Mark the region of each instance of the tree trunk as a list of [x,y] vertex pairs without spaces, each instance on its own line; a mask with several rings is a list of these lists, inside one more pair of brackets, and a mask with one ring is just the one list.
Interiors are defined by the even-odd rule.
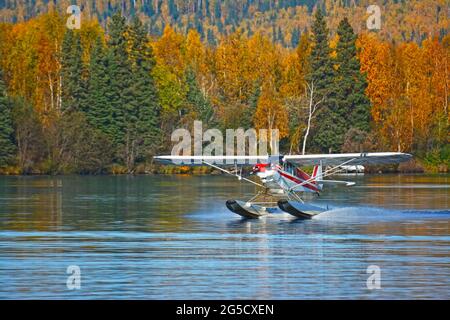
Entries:
[[302,154],[303,155],[305,154],[306,148],[306,144],[307,140],[310,130],[311,122],[313,111],[312,107],[313,103],[313,97],[314,91],[313,87],[311,87],[310,92],[309,107],[309,111],[307,127],[303,141]]

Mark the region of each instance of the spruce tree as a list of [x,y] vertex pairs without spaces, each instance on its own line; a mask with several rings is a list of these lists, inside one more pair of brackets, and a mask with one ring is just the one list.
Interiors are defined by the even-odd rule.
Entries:
[[282,33],[281,27],[278,27],[277,35],[277,39],[279,43],[280,43],[284,46],[285,45],[283,31]]
[[186,79],[187,89],[186,101],[189,106],[195,111],[199,120],[203,121],[203,123],[213,126],[212,120],[213,116],[213,110],[211,105],[207,98],[203,94],[198,86],[194,71],[189,68],[186,73]]
[[314,129],[313,140],[313,144],[322,152],[327,152],[331,150],[336,150],[337,147],[334,134],[336,127],[334,110],[332,104],[334,71],[328,39],[328,29],[323,15],[319,8],[316,12],[312,28],[313,40],[313,46],[310,57],[310,62],[311,72],[307,77],[307,81],[314,86],[315,90],[314,94],[316,102],[324,98],[321,106],[317,113],[316,122]]
[[15,155],[16,149],[13,135],[14,133],[11,116],[11,105],[8,98],[6,94],[6,87],[3,81],[2,71],[0,69],[0,166],[3,166],[9,163]]
[[213,33],[212,29],[208,29],[207,34],[207,41],[209,45],[215,46],[216,44],[216,40],[214,35],[214,31]]
[[298,28],[294,28],[291,32],[291,47],[295,48],[299,45],[301,33],[300,35],[300,29],[297,27]]
[[253,83],[253,85],[252,92],[248,100],[248,104],[243,113],[242,116],[241,120],[240,125],[241,126],[245,129],[253,128],[255,126],[254,122],[254,118],[257,110],[258,101],[261,95],[261,82],[262,81],[258,80]]
[[174,0],[168,0],[168,7],[170,16],[174,19],[172,20],[175,21],[178,19],[179,15],[179,13]]
[[370,102],[365,93],[367,87],[367,83],[365,77],[360,71],[360,64],[357,55],[356,41],[357,37],[347,19],[345,17],[339,24],[337,32],[339,36],[339,40],[336,48],[337,56],[336,62],[338,67],[335,82],[335,100],[336,110],[342,123],[344,124],[339,133],[339,140],[342,144],[347,131],[353,128],[363,131],[369,131],[370,113]]
[[216,1],[214,7],[214,16],[215,20],[220,21],[221,15],[222,17],[221,8],[221,3],[220,1]]
[[[106,58],[107,62],[107,67],[110,83],[109,103],[111,107],[112,115],[112,123],[111,128],[114,144],[120,148],[124,148],[126,143],[127,121],[126,118],[133,117],[133,97],[132,86],[133,82],[132,75],[131,64],[128,57],[128,42],[126,36],[128,30],[125,19],[119,11],[112,18],[108,28],[109,35],[108,50]],[[119,156],[123,157],[123,154]]]
[[85,109],[89,123],[109,136],[116,149],[116,159],[126,165],[129,172],[132,172],[136,162],[142,160],[157,147],[160,136],[160,107],[155,83],[152,74],[155,61],[152,50],[148,43],[146,27],[136,17],[130,27],[120,12],[113,16],[108,27],[109,36],[106,51],[99,39],[96,44],[91,58],[88,97],[86,101]]
[[160,137],[160,106],[155,83],[152,75],[152,71],[155,64],[155,60],[152,49],[148,44],[147,32],[139,19],[135,18],[129,32],[131,45],[130,56],[132,67],[132,88],[133,100],[130,105],[133,106],[129,110],[126,118],[127,124],[127,128],[130,132],[132,139],[132,143],[137,147],[133,151],[135,160],[143,159],[148,154],[155,150],[158,146],[158,142]]
[[86,88],[84,87],[85,82],[82,78],[83,71],[82,52],[81,41],[79,33],[69,29],[66,32],[62,43],[61,62],[62,100],[61,107],[61,111],[80,111],[85,97]]
[[83,106],[83,110],[86,114],[88,121],[92,127],[99,130],[108,136],[113,139],[114,128],[113,115],[111,100],[115,98],[110,90],[111,80],[108,73],[107,52],[103,45],[102,41],[99,36],[96,41],[91,53],[89,69],[89,76],[87,88],[87,95]]

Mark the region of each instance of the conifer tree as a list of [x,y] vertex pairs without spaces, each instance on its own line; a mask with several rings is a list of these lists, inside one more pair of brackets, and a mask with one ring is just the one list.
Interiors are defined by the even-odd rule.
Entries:
[[179,15],[179,13],[174,0],[168,0],[168,5],[169,13],[175,22],[178,19]]
[[211,105],[207,98],[203,94],[198,86],[195,74],[192,69],[189,68],[186,73],[186,79],[187,89],[186,100],[188,105],[192,106],[192,109],[194,109],[197,115],[198,119],[211,126],[212,126],[213,110]]
[[130,42],[131,42],[130,56],[132,67],[132,86],[131,91],[133,95],[133,99],[130,103],[126,119],[127,125],[127,136],[130,140],[131,146],[135,146],[128,152],[133,152],[132,159],[133,163],[128,163],[129,166],[133,166],[135,160],[144,158],[158,147],[158,143],[160,136],[160,107],[155,82],[152,76],[152,71],[155,64],[155,60],[152,48],[149,44],[147,34],[145,28],[139,19],[135,17],[129,31]]
[[357,37],[346,17],[340,23],[337,31],[339,38],[336,49],[337,55],[336,62],[338,67],[335,82],[335,94],[334,103],[336,107],[336,112],[340,119],[343,125],[339,133],[339,141],[343,144],[343,137],[349,129],[354,128],[363,131],[369,131],[370,111],[370,102],[365,93],[367,87],[367,83],[365,77],[360,71],[360,63],[357,56],[356,41]]
[[297,26],[297,28],[294,28],[291,33],[291,47],[295,48],[299,45],[301,33],[300,35],[300,30]]
[[207,40],[208,44],[214,46],[216,45],[216,41],[213,31],[210,29],[208,29],[207,34]]
[[310,62],[311,72],[306,79],[309,83],[314,85],[316,100],[323,99],[322,106],[318,112],[314,129],[313,140],[314,145],[322,152],[328,152],[331,150],[336,150],[337,146],[335,140],[334,133],[336,126],[334,112],[331,102],[332,100],[334,72],[330,49],[328,39],[328,29],[323,15],[319,8],[315,14],[312,30],[313,45],[310,57]]
[[250,97],[249,96],[248,106],[244,111],[242,117],[242,125],[245,129],[254,127],[254,123],[253,119],[256,113],[257,109],[258,101],[261,95],[261,83],[260,81],[256,81],[253,85],[253,91]]
[[61,60],[61,79],[62,83],[61,87],[62,89],[61,110],[62,112],[71,111],[80,111],[83,103],[83,99],[85,99],[85,91],[86,89],[84,85],[85,81],[82,78],[83,69],[82,56],[82,50],[80,37],[79,33],[69,29],[65,33],[62,45]]
[[8,100],[6,93],[6,87],[3,81],[2,71],[0,69],[0,166],[8,164],[15,155],[16,148],[14,143],[13,134],[14,133],[11,116],[11,105]]
[[[112,18],[108,26],[109,37],[107,54],[106,58],[107,62],[107,68],[110,81],[109,91],[110,89],[110,97],[109,101],[112,113],[112,120],[111,131],[114,143],[118,148],[122,150],[127,148],[126,144],[127,118],[134,117],[133,112],[133,97],[132,86],[133,82],[131,64],[128,55],[128,41],[126,37],[128,30],[125,19],[119,11]],[[118,155],[123,161],[126,156],[122,153]]]
[[111,80],[107,68],[108,66],[107,53],[100,38],[98,37],[91,53],[89,72],[89,76],[87,88],[87,96],[82,110],[85,112],[90,125],[104,133],[112,139],[114,130],[113,123],[114,114],[112,108],[112,104],[110,99],[116,98],[110,89]]

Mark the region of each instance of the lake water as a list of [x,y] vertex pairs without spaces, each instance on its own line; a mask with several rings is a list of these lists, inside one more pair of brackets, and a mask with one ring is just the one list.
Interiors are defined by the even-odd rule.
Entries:
[[[315,203],[332,209],[310,220],[298,220],[286,214],[275,215],[258,220],[243,220],[225,208],[226,199],[245,199],[251,197],[254,187],[225,176],[161,176],[41,177],[0,177],[0,299],[130,299],[385,299],[407,299],[450,299],[450,175],[393,175],[339,176],[358,182],[355,187],[327,189],[319,198],[310,199]],[[66,284],[68,277],[67,268],[72,265],[80,267],[80,289],[69,290]],[[367,284],[369,266],[379,266],[381,288],[369,290]]]

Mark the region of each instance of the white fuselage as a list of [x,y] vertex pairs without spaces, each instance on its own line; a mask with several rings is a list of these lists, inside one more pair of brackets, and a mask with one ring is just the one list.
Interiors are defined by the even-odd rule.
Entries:
[[305,183],[308,179],[308,178],[303,179],[300,177],[289,172],[283,170],[278,166],[272,166],[267,168],[263,171],[257,172],[257,176],[260,178],[262,183],[274,194],[283,194],[287,191],[291,190],[297,192],[319,192],[320,190],[314,181],[312,181]]

